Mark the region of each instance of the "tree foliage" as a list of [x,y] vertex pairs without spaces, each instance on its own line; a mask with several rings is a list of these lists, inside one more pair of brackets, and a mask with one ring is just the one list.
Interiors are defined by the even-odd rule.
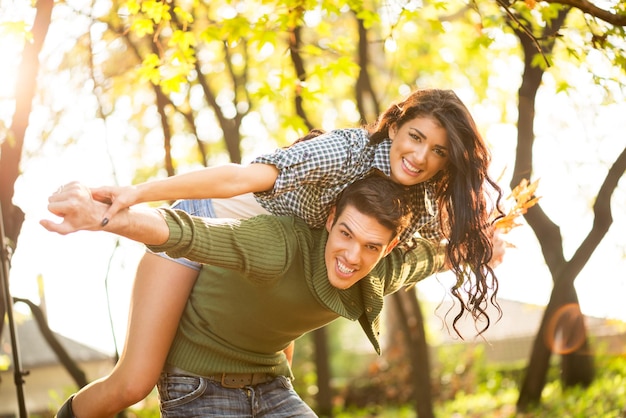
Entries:
[[[535,99],[547,73],[556,82],[555,94],[576,89],[576,83],[568,75],[567,66],[586,68],[608,103],[623,97],[626,62],[626,4],[622,1],[592,2],[584,0],[507,1],[384,1],[231,0],[203,1],[113,0],[106,7],[94,0],[93,7],[80,8],[66,1],[53,5],[84,28],[72,45],[46,57],[52,63],[38,73],[37,56],[45,35],[37,18],[33,23],[5,22],[5,27],[32,27],[32,34],[26,37],[12,120],[1,129],[0,196],[6,231],[15,244],[24,216],[11,201],[22,157],[38,147],[31,147],[26,154],[22,151],[32,104],[45,108],[48,120],[39,133],[41,145],[62,135],[61,145],[72,144],[84,135],[79,124],[68,132],[53,135],[57,126],[72,126],[69,113],[58,101],[58,91],[52,88],[62,79],[67,89],[87,98],[83,118],[99,120],[105,127],[124,121],[123,141],[131,145],[139,162],[134,181],[172,174],[184,169],[227,161],[239,162],[265,148],[286,145],[312,128],[330,129],[373,122],[382,108],[416,86],[454,88],[466,102],[490,115],[488,123],[516,123],[518,130],[516,158],[511,181],[512,188],[526,178],[534,184]],[[573,282],[611,225],[611,197],[624,171],[623,152],[612,164],[596,196],[594,226],[573,256],[566,261],[558,223],[547,216],[539,203],[524,215],[537,236],[554,282],[556,302],[547,309],[546,321],[563,304],[577,301]],[[544,366],[532,362],[528,370],[537,374],[528,402],[538,401],[549,353],[539,335],[535,346]],[[37,17],[51,19],[52,2],[39,0]],[[512,103],[512,84],[520,86],[516,103]]]

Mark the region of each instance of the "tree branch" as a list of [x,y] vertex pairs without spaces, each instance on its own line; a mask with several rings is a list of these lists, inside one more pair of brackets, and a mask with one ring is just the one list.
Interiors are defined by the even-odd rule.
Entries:
[[613,164],[608,172],[596,198],[594,206],[594,222],[591,230],[574,254],[567,267],[568,270],[572,270],[577,274],[585,265],[599,244],[606,234],[613,221],[611,210],[611,197],[626,169],[626,147]]
[[626,14],[617,14],[601,8],[586,0],[543,0],[549,3],[566,5],[578,9],[583,12],[615,26],[626,26]]
[[301,35],[302,27],[298,25],[292,29],[288,35],[288,39],[291,62],[292,62],[298,80],[294,90],[294,105],[296,110],[296,114],[303,120],[309,131],[313,130],[314,128],[307,115],[303,105],[302,89],[302,85],[306,80],[306,72],[303,59],[300,52],[302,42]]
[[42,335],[61,363],[70,375],[78,387],[81,388],[87,385],[88,381],[85,374],[71,357],[67,351],[59,341],[49,327],[46,320],[45,316],[40,307],[28,299],[23,298],[13,297],[14,302],[20,302],[25,303],[29,307]]
[[358,61],[360,69],[356,83],[355,93],[356,97],[357,107],[361,116],[361,122],[365,124],[374,122],[380,112],[380,106],[375,93],[368,69],[370,63],[370,59],[368,37],[368,32],[362,19],[356,17],[358,32]]

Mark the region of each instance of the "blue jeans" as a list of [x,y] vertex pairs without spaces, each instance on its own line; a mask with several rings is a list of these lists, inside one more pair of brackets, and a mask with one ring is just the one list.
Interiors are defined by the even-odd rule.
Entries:
[[159,394],[161,414],[162,418],[216,417],[259,418],[318,417],[313,411],[299,396],[294,390],[290,380],[284,376],[280,376],[269,382],[242,388],[225,388],[218,382],[204,378],[182,374],[162,373],[157,386]]

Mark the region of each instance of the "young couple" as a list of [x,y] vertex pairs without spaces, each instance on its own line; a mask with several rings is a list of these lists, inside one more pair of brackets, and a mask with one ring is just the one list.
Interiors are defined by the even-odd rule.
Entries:
[[[378,352],[378,317],[382,306],[382,296],[426,277],[446,265],[460,278],[451,290],[463,311],[467,310],[477,319],[485,316],[486,303],[497,290],[497,279],[488,263],[502,255],[494,253],[493,209],[502,193],[487,172],[491,157],[468,110],[451,90],[417,90],[405,99],[390,106],[373,126],[331,131],[259,158],[248,166],[232,165],[214,167],[136,186],[89,189],[75,182],[50,197],[49,211],[64,218],[62,223],[41,222],[49,230],[64,234],[80,230],[106,230],[148,244],[152,250],[204,263],[202,267],[185,260],[177,262],[148,252],[139,265],[133,295],[126,345],[114,372],[80,390],[59,410],[58,417],[109,417],[144,398],[158,381],[163,416],[228,416],[227,411],[235,408],[234,416],[315,416],[290,387],[291,371],[284,351],[294,339],[341,316],[359,321]],[[261,213],[284,216],[262,216],[243,221],[192,218],[180,211],[127,209],[136,203],[182,198],[213,200],[183,201],[180,207],[194,215],[217,218],[242,218]],[[252,192],[255,198],[244,202],[224,198]],[[497,200],[495,205],[489,203],[490,193]]]

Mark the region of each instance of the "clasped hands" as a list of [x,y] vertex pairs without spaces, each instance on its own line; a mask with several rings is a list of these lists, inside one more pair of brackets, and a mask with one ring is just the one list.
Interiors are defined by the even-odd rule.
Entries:
[[95,231],[102,230],[102,220],[104,215],[109,207],[107,203],[100,202],[94,199],[89,188],[78,182],[71,182],[62,186],[48,198],[48,210],[53,214],[62,218],[61,223],[46,219],[41,220],[40,224],[49,231],[58,233],[64,235],[81,230]]

